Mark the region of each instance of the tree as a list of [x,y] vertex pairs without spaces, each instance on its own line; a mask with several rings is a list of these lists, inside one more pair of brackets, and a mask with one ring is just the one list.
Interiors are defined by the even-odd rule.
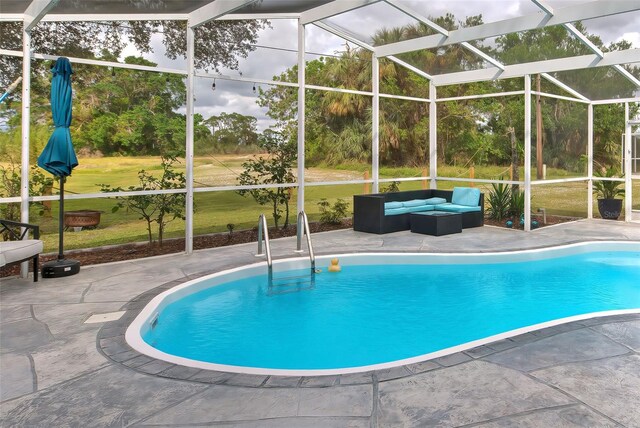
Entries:
[[[186,89],[182,76],[126,69],[116,71],[77,63],[74,67],[74,90],[73,119],[71,130],[74,147],[84,148],[110,155],[144,155],[170,153],[180,153],[184,151],[186,118],[176,111],[183,105],[186,95]],[[33,80],[34,84],[31,116],[33,121],[32,132],[39,134],[50,134],[51,115],[47,91],[50,84],[50,75],[36,73]],[[13,152],[19,152],[20,140],[20,121],[21,113],[19,109],[13,111],[7,122],[7,132],[0,133],[0,146],[9,145],[14,146]],[[154,66],[152,62],[136,57],[126,57],[124,63]],[[117,58],[107,52],[102,52],[102,59],[117,62]],[[41,147],[33,146],[33,153],[39,153]],[[42,138],[32,138],[34,144],[41,142]]]
[[[161,193],[163,194],[141,195],[124,197],[116,196],[117,203],[111,211],[115,212],[122,208],[133,211],[139,214],[141,219],[146,221],[149,243],[153,244],[152,223],[156,223],[158,230],[158,243],[162,247],[165,228],[170,222],[178,218],[185,220],[184,213],[186,198],[185,193]],[[177,162],[176,158],[166,154],[161,160],[162,174],[159,178],[143,170],[138,171],[139,186],[130,186],[126,189],[119,187],[114,188],[107,184],[99,184],[103,192],[144,191],[157,190],[184,189],[186,185],[186,179],[184,174],[173,169],[173,165]]]
[[[306,95],[305,159],[309,166],[320,163],[337,164],[356,161],[365,162],[371,160],[371,105],[369,97],[349,93],[310,91]],[[424,165],[428,157],[428,105],[424,103],[385,99],[380,102],[380,162],[384,165]],[[306,64],[306,80],[314,84],[366,91],[371,90],[371,52],[346,45],[346,49],[337,57],[322,57]],[[259,105],[269,108],[268,115],[277,121],[279,127],[292,141],[296,133],[297,93],[285,87],[275,87],[260,92]],[[453,71],[473,68],[482,62],[479,58],[473,58],[463,49],[454,46],[445,48],[443,52],[428,50],[403,54],[403,59],[423,69],[446,70]],[[381,92],[427,97],[429,90],[429,81],[390,61],[380,60],[380,84]],[[431,34],[432,30],[421,24],[378,31],[374,37],[374,44],[379,45]],[[437,19],[438,24],[454,30],[458,25],[451,14]],[[274,78],[283,81],[295,81],[297,70],[295,66]],[[465,123],[475,127],[475,118],[465,106]],[[481,17],[471,17],[459,25],[479,25]],[[447,118],[461,115],[457,113],[449,115],[446,105],[442,110]],[[458,146],[450,149],[459,154]]]
[[[84,58],[92,58],[104,49],[119,57],[128,41],[142,53],[152,52],[151,39],[152,34],[161,34],[168,58],[173,59],[186,56],[186,21],[114,21],[112,22],[40,22],[31,34],[31,44],[34,51],[43,54],[72,56]],[[197,41],[195,53],[196,67],[201,69],[218,71],[222,68],[238,69],[238,59],[246,57],[255,47],[258,31],[269,25],[268,21],[260,20],[234,21],[217,21],[213,20],[196,28],[195,37]],[[0,22],[0,49],[22,50],[22,22]],[[0,87],[5,87],[21,74],[21,59],[7,56],[0,56],[0,68],[3,72],[0,76]],[[75,2],[74,7],[80,11],[84,7],[90,12],[93,5],[89,2]]]
[[[586,153],[587,128],[585,124],[587,115],[585,105],[566,101],[547,98],[541,108],[541,113],[544,125],[544,163],[556,167],[577,171],[584,171],[584,160]],[[505,63],[510,64],[589,54],[592,53],[584,44],[572,36],[561,26],[552,26],[498,37],[493,55]],[[632,97],[636,88],[610,67],[599,67],[552,74],[563,82],[577,91],[592,99]],[[625,127],[622,106],[612,105],[610,106],[596,106],[594,117],[594,155],[596,160],[612,160],[620,151],[620,135]],[[599,37],[588,33],[582,22],[576,22],[575,27],[604,52],[627,49],[631,48],[631,44],[625,40],[605,45]],[[548,82],[542,81],[542,92],[558,92],[557,88]],[[626,66],[625,68],[636,77],[640,77],[640,67]],[[514,123],[519,136],[523,127],[521,120],[516,120]]]
[[[19,196],[20,194],[21,182],[20,165],[13,161],[12,157],[8,157],[9,161],[6,165],[0,164],[0,197],[3,198]],[[20,203],[7,203],[5,204],[0,204],[0,218],[12,221],[20,221]],[[3,239],[8,240],[8,234],[5,234]]]
[[[0,165],[0,198],[7,198],[20,196],[21,182],[20,163],[9,154]],[[55,178],[46,177],[43,173],[41,169],[35,165],[33,165],[30,172],[29,189],[29,195],[42,195],[51,190]],[[0,218],[12,221],[20,221],[20,202],[11,202],[13,203],[0,204]],[[37,209],[42,216],[51,209],[44,202],[33,202],[29,205],[31,209]],[[9,240],[9,235],[6,231],[3,235],[5,240]],[[59,178],[55,177],[56,181]]]
[[[292,169],[297,157],[297,146],[292,142],[286,140],[282,134],[271,130],[267,130],[259,137],[259,146],[266,151],[267,156],[256,156],[242,164],[243,171],[238,178],[239,185],[262,185],[292,183],[295,179]],[[243,196],[250,194],[259,205],[271,205],[275,225],[277,229],[283,214],[284,209],[284,223],[283,228],[287,228],[289,224],[289,209],[290,193],[288,188],[274,188],[243,190],[237,192]]]
[[[34,51],[44,54],[116,61],[129,41],[142,53],[152,52],[151,35],[161,33],[168,58],[175,58],[186,55],[186,21],[119,21],[115,22],[40,22],[31,32],[31,46]],[[157,111],[165,106],[155,106],[153,115],[141,115],[140,109],[119,121],[112,114],[100,119],[94,125],[82,120],[72,130],[73,140],[102,151],[122,150],[123,154],[161,153],[166,150],[184,147],[184,116],[175,114],[169,120]],[[239,61],[255,49],[258,31],[269,25],[267,20],[213,21],[202,25],[196,29],[196,66],[201,69],[218,71],[223,68],[238,69]],[[147,81],[166,80],[170,91],[178,90],[179,107],[183,104],[186,96],[181,76],[125,70],[117,70],[117,79],[111,78],[112,84],[107,86],[105,79],[112,72],[105,68],[76,64],[74,68],[74,92],[83,87],[97,90],[88,98],[77,97],[80,102],[88,101],[87,111],[81,112],[78,102],[74,102],[73,120],[93,118],[93,109],[112,94],[116,97],[124,92],[119,86],[120,76],[130,76],[134,83],[138,78]],[[31,112],[34,117],[41,111],[46,116],[48,112],[48,86],[50,78],[46,61],[34,61],[32,65]],[[20,108],[15,101],[20,99],[21,90],[15,90],[0,107],[0,123],[9,124],[9,132],[1,132],[0,153],[6,153],[10,141],[19,140]],[[0,49],[22,50],[22,22],[0,22]],[[21,74],[23,59],[0,54],[0,88],[5,88]],[[157,93],[145,100],[149,103],[164,101],[173,102],[176,98]],[[92,8],[90,3],[74,2],[75,9]],[[139,151],[142,137],[150,137],[149,146]],[[46,125],[46,121],[34,119],[32,129],[38,132],[39,124]],[[124,129],[114,142],[111,137],[116,129]],[[128,105],[128,100],[119,97],[125,103],[118,105],[110,104],[109,109]],[[142,94],[128,91],[126,95],[132,95],[139,101]],[[137,124],[135,131],[126,129],[132,124]],[[33,147],[32,153],[38,153],[42,147]],[[98,81],[102,82],[101,88],[92,88]],[[175,88],[178,81],[183,88]],[[83,139],[86,129],[90,133]],[[153,132],[160,129],[162,133]]]
[[240,147],[246,147],[257,146],[258,139],[257,126],[257,119],[252,116],[246,116],[235,112],[229,114],[224,112],[217,116],[212,116],[203,122],[211,128],[211,132],[214,148],[218,151],[224,152],[228,150],[232,151]]
[[[438,103],[438,160],[447,164],[467,165],[477,163],[509,165],[513,158],[522,159],[524,135],[523,96],[513,96]],[[307,165],[365,162],[371,159],[371,107],[366,96],[334,92],[306,91],[305,158]],[[381,98],[379,111],[380,165],[424,165],[428,159],[428,103]],[[544,125],[544,162],[550,166],[577,171],[583,171],[586,148],[586,110],[585,105],[547,97],[540,110]],[[479,39],[472,44],[507,64],[520,63],[586,54],[590,51],[560,25],[498,37],[490,46]],[[338,57],[323,57],[306,64],[306,81],[312,84],[370,91],[371,63],[370,52],[348,46]],[[437,74],[484,68],[483,59],[458,44],[439,48],[409,52],[402,55],[402,60],[430,74]],[[631,97],[635,88],[609,68],[594,68],[556,75],[560,80],[593,98]],[[296,140],[297,91],[284,87],[274,87],[260,93],[258,105],[269,108],[268,115],[277,121],[277,128],[292,141]],[[380,92],[421,97],[428,97],[428,81],[407,69],[382,58],[380,64]],[[594,131],[596,157],[620,153],[619,138],[623,117],[618,106],[605,109],[596,109]],[[523,90],[523,78],[438,87],[438,98],[475,94]],[[381,45],[433,34],[433,30],[422,24],[380,30],[374,36],[374,45]],[[472,16],[458,22],[452,14],[430,19],[447,30],[482,24],[482,16]],[[575,23],[576,27],[604,51],[631,48],[628,42],[618,42],[605,47],[599,38],[589,34],[581,23]],[[295,65],[273,79],[282,81],[296,82],[297,69]],[[544,79],[541,83],[542,92],[559,92],[558,88]],[[625,66],[631,73],[640,77],[640,67]],[[516,143],[512,146],[510,126],[515,134]]]

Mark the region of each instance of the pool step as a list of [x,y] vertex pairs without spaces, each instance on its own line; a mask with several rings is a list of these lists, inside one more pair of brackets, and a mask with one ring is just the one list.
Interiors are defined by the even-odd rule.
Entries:
[[308,275],[303,275],[275,278],[270,278],[267,295],[285,294],[314,289],[315,287],[315,272],[313,272]]

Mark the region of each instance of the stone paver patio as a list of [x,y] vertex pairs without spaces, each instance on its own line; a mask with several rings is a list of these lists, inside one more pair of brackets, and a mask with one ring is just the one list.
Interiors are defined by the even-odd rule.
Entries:
[[[157,361],[133,352],[122,339],[122,330],[150,297],[167,287],[207,273],[254,262],[255,244],[199,251],[190,256],[176,255],[83,268],[79,275],[62,279],[43,280],[35,285],[28,279],[3,279],[0,285],[0,425],[9,427],[100,426],[349,427],[461,426],[486,427],[640,427],[640,314],[591,319],[544,329],[426,362],[374,372],[336,376],[308,377],[253,376],[199,370]],[[442,252],[499,251],[540,247],[589,240],[640,240],[640,225],[592,220],[555,226],[529,233],[486,227],[438,238],[403,232],[380,236],[344,230],[313,235],[314,247],[318,254],[373,251]],[[288,238],[271,241],[275,258],[294,256],[295,239]],[[84,324],[91,315],[123,310],[127,311],[118,322]]]

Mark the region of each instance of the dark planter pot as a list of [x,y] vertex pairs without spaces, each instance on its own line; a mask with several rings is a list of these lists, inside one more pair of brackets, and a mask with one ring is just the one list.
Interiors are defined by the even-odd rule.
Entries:
[[600,214],[603,219],[608,219],[617,220],[619,217],[622,210],[622,204],[623,200],[619,199],[598,199],[598,209]]

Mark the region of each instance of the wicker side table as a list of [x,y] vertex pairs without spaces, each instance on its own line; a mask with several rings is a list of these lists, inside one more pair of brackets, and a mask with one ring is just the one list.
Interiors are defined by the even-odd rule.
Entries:
[[438,236],[462,232],[462,216],[460,213],[456,213],[436,211],[413,213],[410,216],[410,222],[411,232]]

